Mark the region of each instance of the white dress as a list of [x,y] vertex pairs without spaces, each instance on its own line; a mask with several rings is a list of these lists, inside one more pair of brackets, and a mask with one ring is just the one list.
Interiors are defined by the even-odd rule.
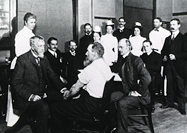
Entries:
[[103,45],[104,49],[104,53],[103,57],[106,63],[110,66],[114,63],[112,62],[116,62],[118,58],[118,41],[116,37],[115,37],[111,34],[106,34],[102,36],[101,39],[101,44]]
[[11,65],[10,69],[14,69],[16,63],[17,57],[18,57],[23,54],[27,52],[31,49],[30,44],[30,38],[34,36],[35,36],[33,32],[28,27],[24,26],[23,29],[18,32],[15,37],[15,52],[16,56],[13,60],[11,64]]
[[142,54],[143,52],[142,51],[143,41],[147,39],[143,37],[139,35],[140,36],[134,36],[129,38],[129,40],[132,46],[132,50],[131,53],[137,56],[143,55]]

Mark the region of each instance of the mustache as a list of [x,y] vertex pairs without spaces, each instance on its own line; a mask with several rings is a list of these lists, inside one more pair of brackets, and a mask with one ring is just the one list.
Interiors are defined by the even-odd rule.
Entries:
[[175,29],[171,27],[170,29],[173,30]]

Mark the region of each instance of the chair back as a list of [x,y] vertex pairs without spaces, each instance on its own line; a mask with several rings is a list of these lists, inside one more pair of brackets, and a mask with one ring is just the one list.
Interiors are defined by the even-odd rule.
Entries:
[[105,83],[104,92],[103,91],[103,96],[100,101],[98,106],[99,106],[95,114],[96,117],[102,115],[102,114],[105,110],[109,104],[110,103],[110,99],[112,91],[113,83],[114,79],[114,75],[110,80]]

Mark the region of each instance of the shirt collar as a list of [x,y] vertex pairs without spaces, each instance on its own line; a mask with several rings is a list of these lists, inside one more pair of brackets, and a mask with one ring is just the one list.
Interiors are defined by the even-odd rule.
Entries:
[[56,53],[57,52],[55,52],[50,49],[47,50],[53,55]]
[[89,36],[93,33],[91,31],[88,35],[87,32],[85,35]]
[[70,54],[73,56],[77,55],[76,54],[76,52],[74,51],[69,50]]
[[27,31],[32,33],[32,29],[31,31],[27,26],[24,26],[23,29],[27,30]]
[[153,51],[154,50],[150,50],[147,54],[148,55],[150,55]]
[[123,54],[123,58],[126,58],[129,54],[131,52],[126,53],[124,56]]
[[33,50],[31,50],[31,52],[35,58],[38,58],[38,55],[35,54]]
[[176,31],[171,33],[173,34],[171,35],[172,37],[174,33],[174,38],[179,34],[179,30]]

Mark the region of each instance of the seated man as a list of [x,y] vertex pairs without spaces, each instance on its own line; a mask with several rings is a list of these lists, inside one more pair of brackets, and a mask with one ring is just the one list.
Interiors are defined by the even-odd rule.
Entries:
[[12,127],[7,130],[6,133],[13,133],[20,129],[27,121],[26,122],[25,116],[29,116],[34,117],[35,122],[33,121],[32,120],[31,127],[33,133],[47,133],[47,124],[49,116],[49,109],[48,105],[44,99],[47,95],[44,95],[46,88],[51,87],[51,89],[57,89],[59,93],[61,89],[65,86],[61,81],[57,75],[53,72],[46,57],[44,55],[44,47],[45,45],[43,37],[39,36],[34,36],[30,38],[30,42],[31,50],[24,54],[19,57],[18,58],[15,68],[13,72],[11,88],[15,93],[16,94],[15,103],[16,106],[19,111],[20,115],[20,118],[16,124]]
[[64,99],[70,98],[76,94],[81,90],[81,97],[75,100],[69,100],[56,103],[52,104],[51,109],[51,117],[52,123],[51,132],[54,133],[62,133],[67,127],[67,123],[66,118],[68,117],[81,118],[88,118],[93,117],[96,110],[97,110],[98,104],[103,95],[104,88],[106,81],[109,81],[113,75],[109,67],[104,61],[102,57],[104,53],[104,49],[102,45],[99,43],[93,43],[88,46],[86,54],[88,61],[89,59],[92,63],[83,69],[79,75],[78,73],[78,79],[76,83],[72,86],[70,90],[65,90],[64,93]]
[[[128,131],[128,109],[136,107],[138,107],[140,104],[145,105],[150,103],[150,94],[148,88],[149,83],[150,85],[151,79],[150,74],[144,66],[144,64],[140,57],[135,56],[130,52],[131,48],[131,44],[130,44],[129,40],[124,38],[119,41],[119,46],[118,46],[120,54],[123,57],[118,62],[116,65],[118,65],[119,74],[122,80],[122,87],[120,91],[116,91],[112,93],[111,98],[110,116],[113,121],[110,123],[116,123],[115,119],[113,118],[117,117],[117,133],[127,133]],[[116,125],[111,125],[114,126]]]
[[154,111],[155,107],[154,109],[155,99],[155,94],[160,92],[160,90],[163,86],[162,85],[162,78],[160,73],[161,71],[162,60],[162,56],[156,52],[152,50],[152,45],[151,41],[147,40],[146,39],[143,43],[143,48],[145,52],[144,54],[140,56],[145,64],[145,65],[151,76],[152,80],[151,84],[149,85],[149,89],[151,93],[151,99],[152,107],[152,111]]
[[44,53],[47,58],[49,61],[50,65],[52,69],[62,80],[62,82],[63,80],[65,84],[66,83],[65,79],[61,78],[64,77],[65,77],[64,72],[62,70],[62,54],[58,48],[58,42],[57,38],[53,37],[50,37],[47,42],[48,44],[47,43],[48,48],[46,52]]
[[69,41],[69,51],[63,54],[62,64],[63,72],[65,73],[64,76],[65,74],[67,78],[66,78],[68,82],[67,87],[68,89],[76,82],[78,78],[77,76],[79,72],[78,71],[79,64],[77,63],[79,63],[76,49],[77,49],[77,45],[75,41],[74,40],[70,40],[72,41]]

